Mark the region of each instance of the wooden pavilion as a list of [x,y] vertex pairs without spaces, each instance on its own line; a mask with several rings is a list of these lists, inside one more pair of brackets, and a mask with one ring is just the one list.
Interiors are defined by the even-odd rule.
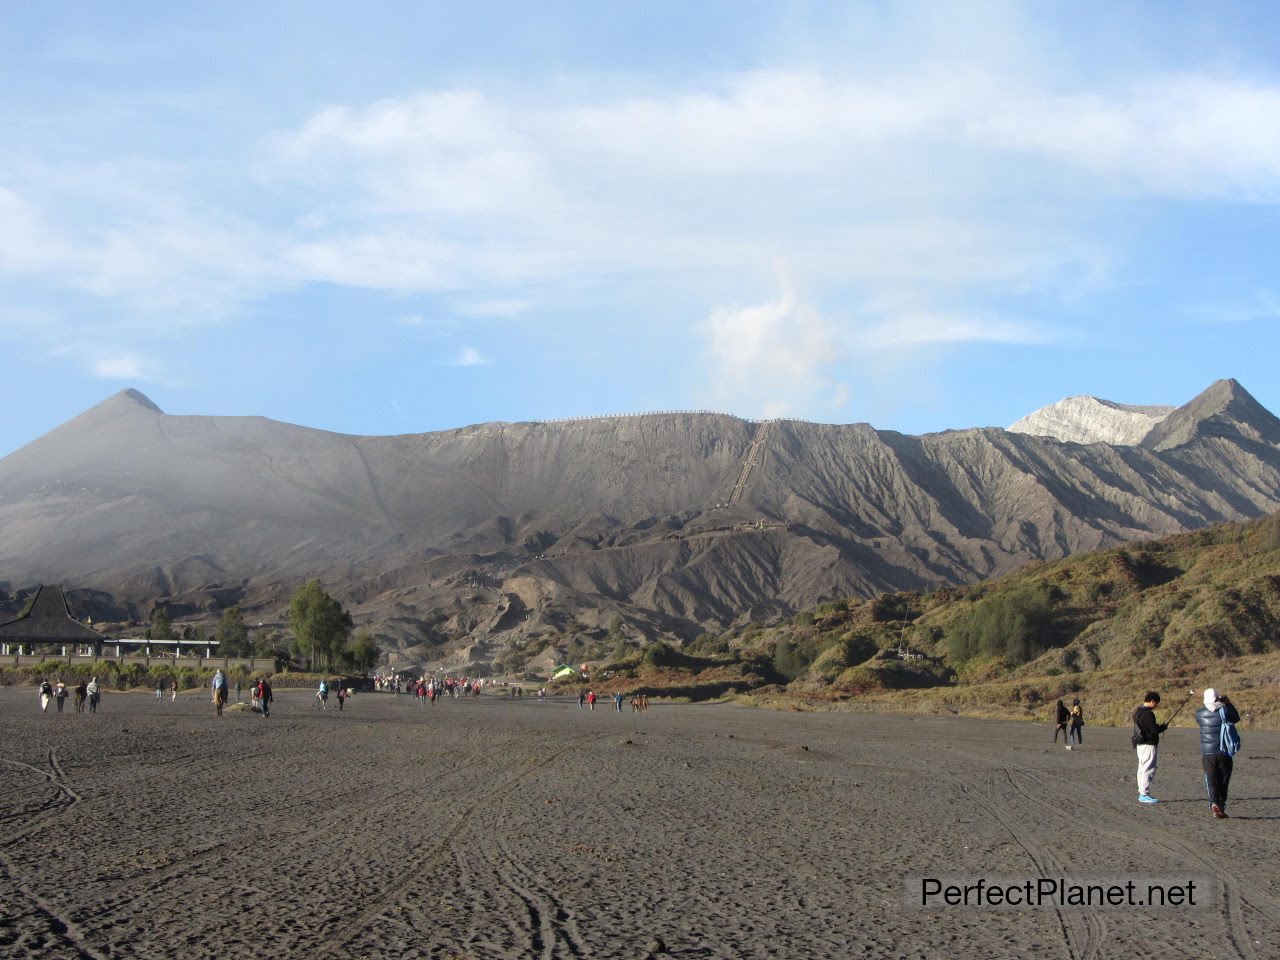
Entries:
[[100,654],[107,637],[71,616],[62,587],[45,585],[39,588],[27,612],[18,618],[0,624],[0,654],[29,651],[35,646],[59,646],[63,655],[68,654],[68,647],[92,647],[94,654]]

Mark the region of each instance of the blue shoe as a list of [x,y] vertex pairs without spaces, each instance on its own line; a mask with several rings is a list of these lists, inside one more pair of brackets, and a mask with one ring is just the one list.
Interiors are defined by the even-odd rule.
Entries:
[[1152,804],[1161,802],[1156,798],[1146,794],[1140,794],[1138,798],[1138,802]]

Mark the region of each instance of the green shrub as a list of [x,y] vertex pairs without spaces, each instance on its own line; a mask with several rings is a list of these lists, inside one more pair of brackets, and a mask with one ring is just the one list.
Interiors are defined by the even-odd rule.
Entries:
[[946,635],[950,660],[958,665],[978,656],[1001,657],[1014,664],[1027,662],[1053,646],[1053,609],[1047,589],[1042,585],[1020,587],[1010,591],[993,592],[974,604],[967,613],[952,624]]
[[845,670],[835,679],[834,686],[842,692],[850,694],[859,694],[885,689],[881,676],[873,669],[866,666],[856,666]]

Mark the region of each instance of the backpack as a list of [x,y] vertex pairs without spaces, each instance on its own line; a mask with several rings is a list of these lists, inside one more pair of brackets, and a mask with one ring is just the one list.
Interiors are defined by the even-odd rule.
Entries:
[[1232,758],[1240,749],[1241,739],[1234,723],[1226,719],[1225,709],[1220,708],[1218,712],[1221,719],[1220,746],[1220,752]]

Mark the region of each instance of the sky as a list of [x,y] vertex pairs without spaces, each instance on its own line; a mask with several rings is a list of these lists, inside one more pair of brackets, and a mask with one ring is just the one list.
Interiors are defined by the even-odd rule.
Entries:
[[1270,3],[824,3],[698,2],[240,3],[0,2],[0,404],[0,455],[10,452],[122,389],[137,388],[170,414],[259,415],[350,434],[418,433],[476,423],[687,409],[871,425],[909,433],[1009,424],[1040,406],[1081,393],[1130,404],[1183,404],[1217,379],[1231,377],[1280,414],[1280,7]]

